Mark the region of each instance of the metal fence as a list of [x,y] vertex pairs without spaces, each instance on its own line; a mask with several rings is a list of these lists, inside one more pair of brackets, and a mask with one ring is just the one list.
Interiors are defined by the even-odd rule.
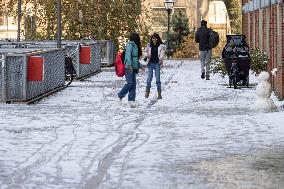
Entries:
[[[77,44],[69,44],[65,46],[66,53],[70,56],[72,57],[73,61],[75,64],[74,66],[77,74],[77,78],[81,78],[86,76],[97,72],[101,70],[101,56],[100,52],[101,50],[100,46],[96,41],[95,43],[91,43]],[[86,46],[90,47],[90,64],[82,64],[80,59],[81,47],[85,47],[83,46],[87,47]]]
[[104,66],[109,66],[113,64],[114,64],[115,59],[117,52],[117,50],[113,41],[109,40],[100,40],[97,42],[99,42],[101,49],[101,64]]
[[[65,50],[66,54],[72,57],[77,76],[76,75],[77,78],[81,78],[97,72],[101,70],[101,49],[100,44],[96,41],[64,41],[63,43],[62,41],[62,46]],[[26,44],[26,48],[45,49],[52,48],[56,48],[56,43],[54,42],[37,42],[35,43],[28,43]],[[80,55],[82,46],[86,46],[90,47],[91,51],[90,52],[90,63],[88,64],[81,64]]]
[[[77,78],[82,78],[100,71],[102,63],[105,65],[110,65],[114,63],[116,53],[116,49],[114,43],[108,40],[100,41],[95,41],[91,40],[89,41],[63,41],[62,44],[63,49],[56,49],[56,41],[43,41],[21,42],[0,42],[0,62],[1,66],[0,71],[0,102],[4,102],[27,101],[36,97],[44,94],[54,89],[64,85],[65,75],[65,55],[71,56],[73,60],[75,71],[76,69]],[[29,65],[28,60],[30,56],[38,56],[43,58],[43,68],[42,75],[43,79],[40,81],[32,81],[28,80]],[[87,54],[87,62],[83,63],[82,60],[86,58]]]
[[[101,65],[106,66],[110,66],[110,65],[114,64],[115,58],[117,54],[117,50],[115,45],[113,41],[109,40],[102,40],[96,41],[90,40],[86,40],[84,41],[62,41],[62,47],[64,48],[68,48],[68,52],[69,51],[75,50],[77,45],[84,44],[88,44],[92,45],[92,61],[95,61],[96,66],[90,66],[94,69],[95,68],[97,69],[92,71],[96,71],[101,70]],[[15,42],[1,42],[0,40],[0,48],[38,48],[42,49],[51,48],[56,48],[56,42],[54,41],[37,41]],[[78,64],[80,60],[75,57],[72,58],[77,61]],[[76,69],[80,71],[79,67],[79,63],[78,65],[75,65]],[[81,68],[85,71],[86,68]],[[80,74],[78,75],[84,75],[82,74],[78,73]],[[86,67],[86,65],[82,66]],[[99,59],[100,61],[97,60]]]
[[[2,102],[27,101],[41,95],[46,93],[54,89],[64,85],[65,81],[65,73],[64,75],[65,70],[64,66],[65,52],[61,49],[37,50],[25,49],[0,49],[1,60],[0,79],[0,101]],[[43,58],[43,76],[41,81],[28,81],[28,58],[32,56],[37,56]]]

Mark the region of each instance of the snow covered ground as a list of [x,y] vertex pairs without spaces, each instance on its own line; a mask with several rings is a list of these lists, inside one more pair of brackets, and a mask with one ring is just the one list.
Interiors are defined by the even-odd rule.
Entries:
[[239,89],[227,88],[228,78],[223,79],[217,75],[213,75],[209,81],[200,79],[200,66],[198,61],[171,61],[167,62],[162,74],[163,100],[155,101],[156,90],[154,80],[149,100],[144,98],[146,74],[142,73],[138,76],[137,99],[140,105],[136,108],[129,108],[125,98],[121,107],[116,103],[116,95],[124,83],[124,78],[117,78],[114,72],[105,71],[82,82],[76,81],[68,88],[33,105],[0,104],[0,189],[148,189],[282,189],[284,185],[284,130],[283,101],[278,101],[276,97],[272,97],[279,111],[271,112],[255,112],[251,107],[256,100],[255,89],[257,82],[255,76],[250,77],[252,87]]

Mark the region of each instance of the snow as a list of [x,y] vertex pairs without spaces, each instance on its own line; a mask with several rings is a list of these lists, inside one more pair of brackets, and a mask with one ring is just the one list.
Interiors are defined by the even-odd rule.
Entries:
[[270,97],[271,97],[272,88],[270,83],[269,82],[269,74],[270,73],[262,71],[258,76],[258,80],[261,82],[257,85],[256,90],[256,92],[257,98],[254,106],[256,110],[261,111],[272,111],[277,109],[277,108],[273,101]]
[[137,101],[140,105],[136,108],[130,108],[127,103],[127,98],[123,98],[123,105],[118,105],[116,95],[125,82],[123,78],[118,78],[113,71],[105,71],[84,81],[76,81],[68,88],[33,105],[5,104],[0,104],[0,189],[15,188],[65,189],[96,188],[106,189],[113,188],[161,189],[172,188],[194,189],[229,188],[281,188],[284,184],[283,164],[284,156],[284,130],[283,101],[278,101],[276,96],[272,94],[271,98],[278,107],[277,111],[267,112],[258,112],[251,108],[256,100],[256,86],[258,82],[254,75],[250,76],[250,88],[242,88],[238,89],[228,88],[228,78],[222,78],[217,75],[212,75],[209,81],[200,79],[200,65],[198,61],[188,60],[167,61],[161,75],[163,100],[156,101],[156,90],[154,80],[149,99],[144,99],[144,94],[146,82],[146,73],[140,73],[137,79]]

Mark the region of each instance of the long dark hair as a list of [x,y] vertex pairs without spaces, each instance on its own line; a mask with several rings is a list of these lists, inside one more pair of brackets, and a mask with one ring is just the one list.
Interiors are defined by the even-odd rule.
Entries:
[[140,38],[138,34],[139,33],[133,32],[132,32],[130,36],[130,41],[132,41],[137,45],[138,49],[138,57],[141,57],[142,53],[141,43]]
[[154,46],[153,41],[152,39],[155,38],[157,38],[157,46],[161,45],[159,44],[163,44],[163,43],[158,33],[155,33],[151,36],[150,41],[150,46],[153,47]]

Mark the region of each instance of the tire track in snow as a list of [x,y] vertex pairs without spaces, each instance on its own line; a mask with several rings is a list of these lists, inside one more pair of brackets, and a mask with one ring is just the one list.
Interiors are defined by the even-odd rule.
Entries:
[[[120,154],[125,147],[130,145],[128,144],[131,143],[135,143],[139,138],[140,140],[142,134],[146,136],[144,140],[139,144],[130,149],[124,156],[122,165],[121,166],[119,179],[118,184],[117,182],[118,187],[122,184],[125,170],[130,154],[140,147],[144,145],[149,139],[150,138],[150,134],[144,132],[138,128],[142,123],[148,116],[147,110],[151,108],[155,103],[158,103],[151,100],[148,104],[144,109],[142,109],[143,113],[140,112],[140,115],[144,115],[138,119],[133,119],[133,123],[134,121],[136,126],[132,129],[132,132],[127,135],[125,141],[121,140],[119,140],[119,142],[114,144],[115,146],[111,145],[112,149],[111,152],[107,153],[99,162],[98,173],[92,177],[86,185],[86,188],[96,188],[100,186],[103,182],[103,180],[105,177],[109,168],[110,168],[112,164],[115,160],[114,158]],[[183,64],[182,60],[181,63],[177,64],[175,72],[173,72],[167,80],[166,80],[164,88],[168,85],[177,71],[177,69]],[[119,126],[116,131],[120,130],[120,129],[124,124],[125,122],[129,123],[129,120],[125,121],[119,122]],[[121,135],[121,139],[125,139],[125,136]],[[116,95],[113,91],[112,96]],[[142,87],[138,83],[139,87],[140,89]],[[141,111],[139,107],[136,109]],[[137,131],[141,131],[138,134]],[[133,140],[130,139],[133,138]],[[133,137],[134,134],[134,139]]]
[[[16,185],[18,186],[25,187],[25,182],[29,179],[31,174],[35,172],[35,170],[48,164],[51,160],[56,158],[61,151],[63,155],[60,155],[56,164],[57,172],[56,171],[57,177],[55,178],[61,180],[62,176],[61,178],[60,172],[61,174],[60,168],[58,165],[59,160],[61,160],[62,156],[67,155],[76,139],[75,129],[79,126],[75,126],[72,130],[72,131],[74,138],[66,143],[65,143],[56,151],[51,151],[54,153],[50,153],[50,148],[52,146],[58,146],[54,144],[59,139],[58,134],[57,127],[55,130],[55,138],[47,143],[41,146],[41,148],[38,148],[36,152],[35,152],[23,162],[18,165],[17,167],[17,171],[15,171],[11,174],[7,176],[8,179],[4,181],[4,185],[5,184],[9,187]],[[46,183],[49,177],[50,179],[50,175],[46,174],[45,175],[46,181]],[[34,158],[34,163],[29,161],[33,161]],[[62,152],[65,150],[66,148],[66,152]],[[40,174],[44,174],[45,173],[40,173]],[[27,165],[24,164],[29,164]]]
[[[129,118],[119,119],[119,121],[115,124],[119,126],[117,128],[113,128],[112,131],[118,134],[119,134],[119,138],[115,141],[109,145],[105,147],[97,153],[96,154],[95,156],[91,157],[92,148],[89,148],[88,152],[81,160],[80,164],[83,164],[83,160],[86,159],[92,158],[87,167],[87,168],[84,169],[84,173],[82,175],[80,183],[80,186],[84,184],[91,173],[90,174],[90,169],[94,166],[94,162],[98,161],[101,156],[101,158],[105,155],[103,154],[107,154],[109,150],[110,151],[118,145],[116,144],[120,144],[127,133],[121,131],[121,128],[129,123],[135,122],[137,120],[137,116],[136,115],[134,116]],[[108,136],[107,134],[105,137],[107,137],[114,134],[111,131]]]

